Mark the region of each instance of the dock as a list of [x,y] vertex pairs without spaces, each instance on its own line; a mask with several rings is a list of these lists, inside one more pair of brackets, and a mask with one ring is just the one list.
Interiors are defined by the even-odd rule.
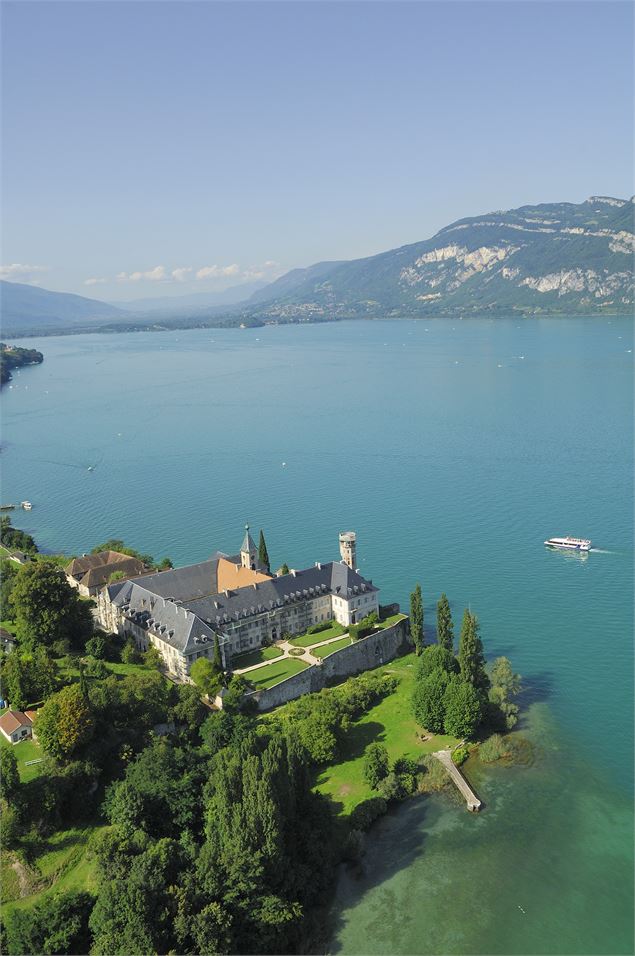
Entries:
[[465,799],[467,804],[467,809],[472,812],[478,812],[482,806],[482,802],[476,795],[463,775],[460,770],[453,762],[450,750],[441,750],[433,754],[443,765],[450,775],[453,781]]

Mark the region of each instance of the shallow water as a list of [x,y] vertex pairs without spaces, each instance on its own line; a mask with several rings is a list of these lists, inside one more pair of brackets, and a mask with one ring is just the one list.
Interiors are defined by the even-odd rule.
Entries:
[[[632,325],[628,320],[583,318],[446,322],[391,322],[53,338],[27,342],[45,352],[45,364],[16,374],[12,389],[3,389],[3,501],[32,500],[33,512],[14,512],[14,521],[49,549],[82,552],[110,536],[180,563],[202,560],[214,550],[237,551],[245,521],[265,529],[272,563],[300,567],[337,556],[337,531],[357,530],[359,568],[382,588],[382,599],[406,602],[415,581],[423,584],[428,630],[433,637],[434,602],[444,589],[458,619],[467,603],[478,613],[488,655],[507,654],[525,677],[525,723],[542,745],[533,768],[490,770],[479,784],[488,809],[477,819],[437,797],[407,806],[384,822],[367,858],[368,878],[341,882],[332,950],[348,953],[620,953],[632,951],[633,594]],[[568,533],[592,538],[598,551],[582,557],[545,550],[545,537]]]

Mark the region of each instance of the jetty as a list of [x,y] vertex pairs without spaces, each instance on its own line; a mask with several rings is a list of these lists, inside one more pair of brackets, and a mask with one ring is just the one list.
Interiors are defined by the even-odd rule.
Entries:
[[482,802],[476,795],[458,767],[454,763],[452,759],[452,754],[450,750],[441,750],[433,754],[445,767],[458,789],[466,800],[468,810],[472,812],[478,812],[482,806]]

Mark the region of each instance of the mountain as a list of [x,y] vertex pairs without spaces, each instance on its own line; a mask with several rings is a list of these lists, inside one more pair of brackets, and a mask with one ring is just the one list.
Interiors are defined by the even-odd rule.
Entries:
[[634,298],[632,259],[634,248],[632,200],[595,196],[580,204],[562,203],[534,205],[458,220],[428,239],[374,256],[346,262],[324,263],[288,273],[251,298],[239,316],[245,323],[323,321],[348,318],[454,316],[518,312],[528,314],[608,312],[630,313]]
[[115,307],[134,314],[156,312],[177,314],[185,311],[200,310],[208,308],[233,305],[244,301],[269,286],[265,281],[255,281],[229,287],[221,291],[213,291],[199,292],[176,296],[151,297],[125,301],[117,301],[112,303]]
[[47,333],[58,330],[87,331],[98,327],[104,320],[117,318],[125,315],[120,309],[103,302],[73,294],[55,292],[28,285],[0,280],[0,300],[3,333],[8,337],[22,334]]

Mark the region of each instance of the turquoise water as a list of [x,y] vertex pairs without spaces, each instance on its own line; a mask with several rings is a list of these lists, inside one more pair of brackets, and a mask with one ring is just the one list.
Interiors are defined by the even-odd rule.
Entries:
[[[446,589],[458,619],[467,603],[478,613],[488,655],[507,654],[525,677],[524,725],[539,746],[533,768],[487,771],[477,782],[488,809],[476,818],[443,798],[411,802],[382,822],[370,842],[363,876],[344,874],[337,892],[332,953],[629,953],[633,951],[632,869],[633,715],[633,593],[632,326],[628,320],[586,318],[413,323],[389,322],[56,338],[28,342],[45,351],[45,365],[22,371],[3,393],[3,501],[32,500],[34,509],[13,519],[48,549],[81,552],[110,536],[177,562],[199,561],[216,549],[236,550],[245,521],[265,529],[272,562],[299,566],[336,557],[338,530],[357,530],[359,566],[381,587],[384,600],[406,601],[415,581],[422,583],[431,635],[435,600]],[[546,551],[544,537],[568,533],[590,537],[599,550],[585,558]]]

